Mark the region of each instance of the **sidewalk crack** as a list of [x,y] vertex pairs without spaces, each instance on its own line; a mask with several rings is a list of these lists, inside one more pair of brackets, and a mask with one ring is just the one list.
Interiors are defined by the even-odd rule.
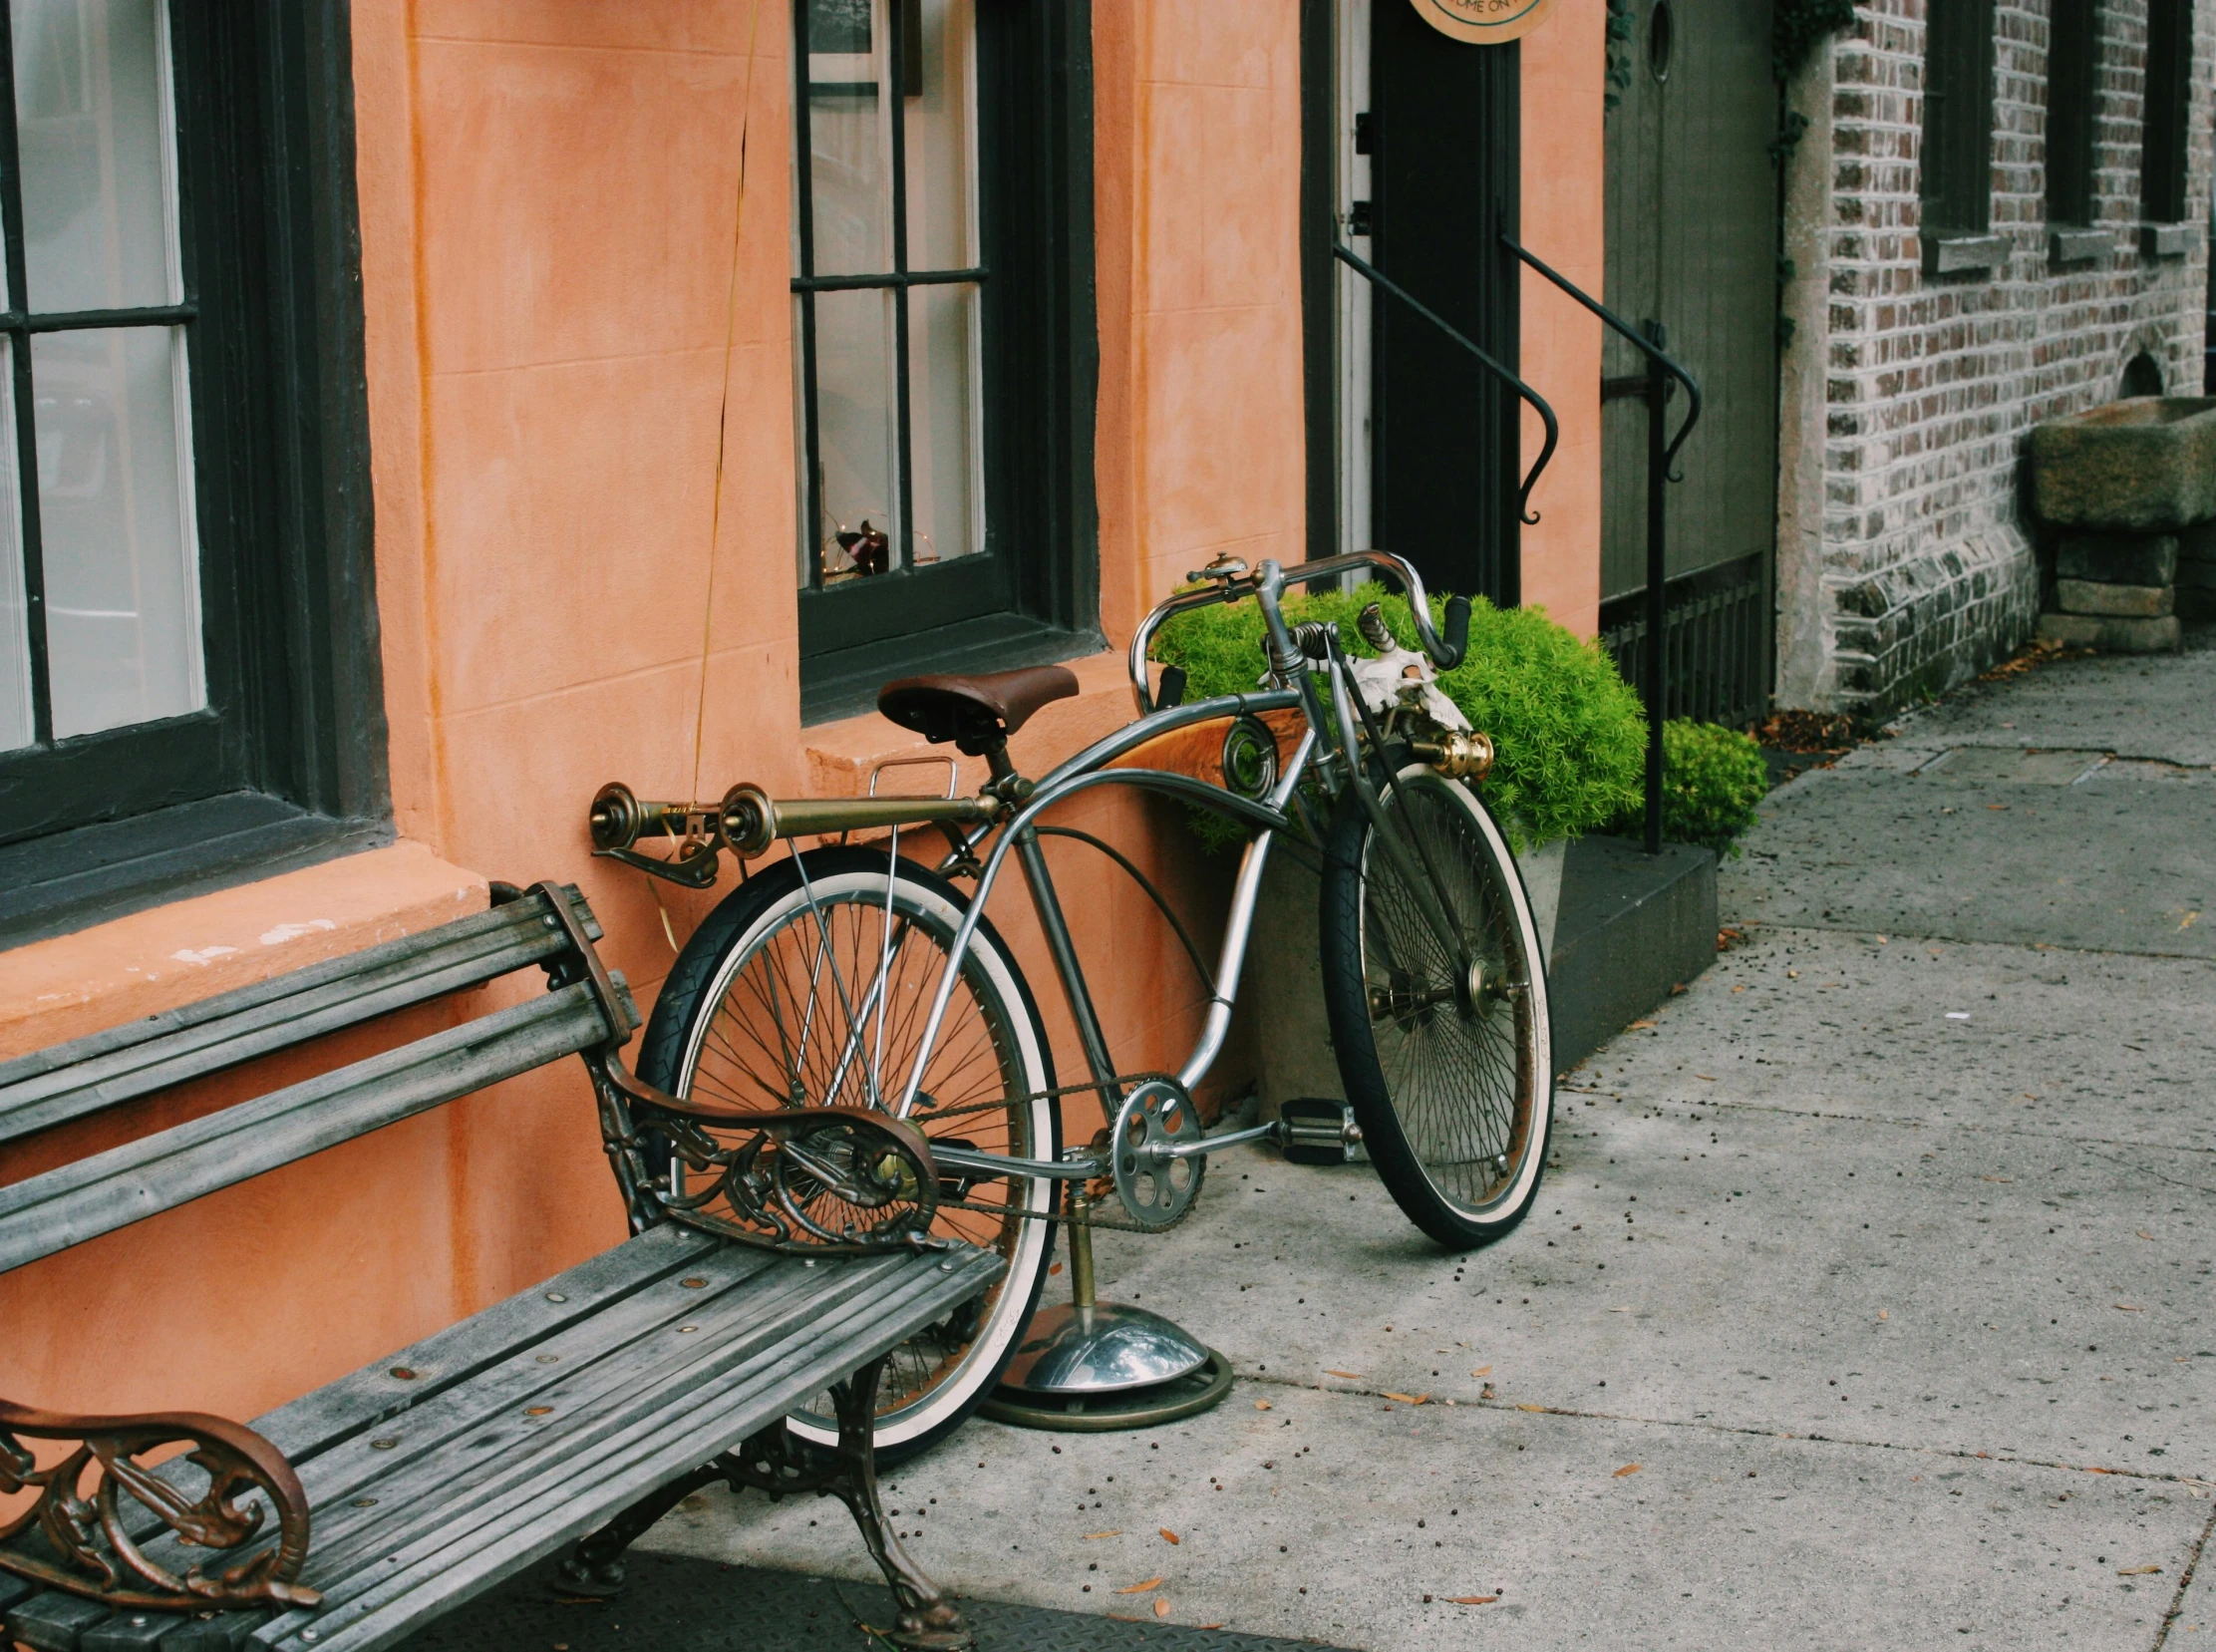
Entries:
[[[1824,1444],[1961,1461],[1977,1461],[2187,1487],[2195,1497],[2216,1489],[2216,1482],[2187,1474],[2073,1463],[2012,1454],[1999,1455],[1962,1448],[1924,1446],[1698,1420],[1646,1416],[1493,1399],[1452,1401],[1452,1409],[1540,1415],[1754,1438]],[[1291,1377],[1240,1374],[1241,1383],[1277,1387],[1327,1396],[1396,1400],[1401,1397],[1382,1390],[1357,1387],[1329,1387]],[[2192,1551],[2197,1558],[2208,1536],[2206,1529]]]

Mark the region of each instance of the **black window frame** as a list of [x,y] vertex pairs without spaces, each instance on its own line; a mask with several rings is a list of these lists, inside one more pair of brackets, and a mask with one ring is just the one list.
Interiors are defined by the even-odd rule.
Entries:
[[1986,235],[1991,223],[1995,62],[1994,0],[1928,0],[1924,62],[1919,188],[1922,229],[1926,236]]
[[2186,221],[2191,93],[2194,57],[2192,0],[2147,0],[2140,190],[2140,215],[2147,224],[2177,224]]
[[[1001,669],[1100,650],[1098,521],[1094,475],[1098,345],[1094,276],[1091,0],[977,0],[980,264],[973,269],[919,272],[907,268],[903,99],[894,109],[893,269],[875,276],[815,275],[807,201],[808,54],[804,46],[809,0],[792,0],[792,153],[801,265],[792,278],[798,367],[806,400],[797,439],[804,536],[812,544],[822,519],[814,455],[812,311],[817,292],[873,287],[905,291],[934,281],[976,280],[981,294],[985,549],[926,567],[907,566],[907,546],[894,544],[887,573],[822,588],[814,554],[797,599],[802,721],[814,723],[867,710],[880,683],[919,671]],[[906,322],[903,306],[896,343],[902,533],[910,531],[905,465],[908,443]],[[894,79],[912,83],[903,43],[914,9],[889,5]]]
[[2101,17],[2099,0],[2050,0],[2047,88],[2045,210],[2051,227],[2090,228],[2096,219],[2095,146]]
[[[248,880],[391,838],[385,724],[376,616],[348,0],[173,1],[170,8],[183,303],[134,321],[176,320],[186,331],[207,707],[195,713],[0,754],[0,947],[48,935],[178,896]],[[27,334],[56,326],[11,310],[0,329],[12,333],[29,595],[38,596],[36,445]],[[10,51],[0,51],[0,216],[13,292],[24,297],[22,204]],[[96,325],[96,315],[60,319],[63,325]]]

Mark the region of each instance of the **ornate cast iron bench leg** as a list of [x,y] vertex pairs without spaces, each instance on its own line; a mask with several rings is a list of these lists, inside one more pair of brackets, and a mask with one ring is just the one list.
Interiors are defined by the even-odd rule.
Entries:
[[563,1596],[596,1600],[616,1594],[624,1582],[622,1555],[626,1548],[692,1491],[721,1480],[737,1490],[752,1487],[777,1498],[801,1491],[836,1495],[847,1505],[897,1602],[898,1623],[882,1637],[908,1652],[961,1652],[975,1643],[960,1614],[902,1548],[879,1498],[872,1444],[876,1394],[883,1358],[860,1368],[849,1382],[833,1387],[840,1430],[840,1445],[829,1459],[794,1440],[782,1421],[746,1442],[741,1449],[657,1490],[578,1543],[557,1569],[554,1587]]

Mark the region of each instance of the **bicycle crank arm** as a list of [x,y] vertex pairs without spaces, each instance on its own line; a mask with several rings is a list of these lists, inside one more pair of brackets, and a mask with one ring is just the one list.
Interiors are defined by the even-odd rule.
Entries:
[[1017,1176],[1072,1180],[1087,1180],[1108,1174],[1107,1163],[1093,1156],[1054,1161],[1025,1158],[933,1143],[930,1148],[934,1165],[961,1171],[977,1179]]
[[1154,1143],[1147,1150],[1148,1156],[1156,1161],[1202,1156],[1219,1150],[1265,1140],[1282,1149],[1289,1137],[1283,1119],[1245,1129],[1228,1132],[1187,1143]]

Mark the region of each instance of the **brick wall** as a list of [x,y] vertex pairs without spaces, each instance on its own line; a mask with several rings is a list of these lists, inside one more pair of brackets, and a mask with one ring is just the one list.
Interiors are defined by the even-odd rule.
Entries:
[[[1787,242],[1797,267],[1784,301],[1798,328],[1786,352],[1780,488],[1780,702],[1882,713],[1971,675],[2021,642],[2037,619],[2040,585],[2033,527],[2019,506],[2020,457],[2032,424],[2113,399],[2126,361],[2151,353],[2171,394],[2200,394],[2207,247],[2199,234],[2188,255],[2146,259],[2136,246],[2146,0],[2099,0],[2094,224],[2113,231],[2113,250],[2091,261],[2055,267],[2049,256],[2044,148],[2049,0],[2002,0],[1997,8],[1991,227],[2009,242],[2004,262],[1979,274],[1925,276],[1918,193],[1925,0],[1874,0],[1790,90],[1792,106],[1830,125],[1802,142],[1787,181]],[[2206,223],[2209,185],[2210,62],[2216,0],[2196,7],[2189,221]]]

